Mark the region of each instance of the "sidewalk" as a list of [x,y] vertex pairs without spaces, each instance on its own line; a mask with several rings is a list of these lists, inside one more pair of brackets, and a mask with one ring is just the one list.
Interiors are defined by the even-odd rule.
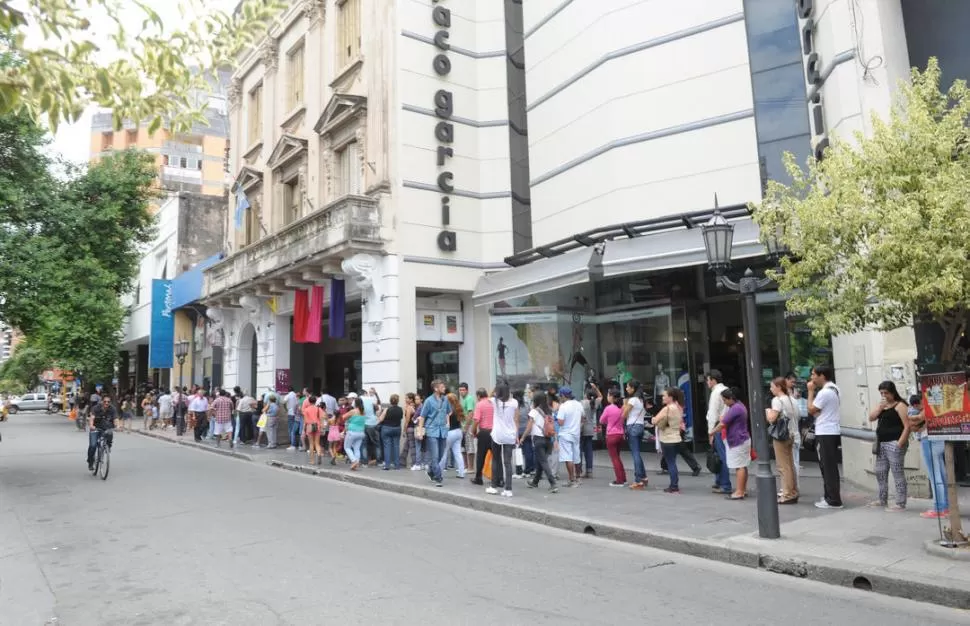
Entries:
[[[471,472],[466,480],[456,479],[454,471],[447,472],[444,489],[432,486],[424,472],[404,470],[386,472],[372,466],[353,473],[343,464],[308,467],[305,454],[244,446],[236,450],[192,441],[191,434],[176,439],[173,431],[154,431],[143,434],[232,456],[318,476],[544,524],[560,528],[844,586],[855,586],[872,591],[960,608],[970,608],[970,550],[962,550],[963,559],[930,554],[925,545],[940,536],[936,520],[922,520],[918,514],[930,506],[929,501],[910,499],[906,513],[890,513],[864,506],[875,494],[843,485],[844,511],[822,511],[812,505],[821,496],[821,481],[817,466],[810,463],[802,472],[800,504],[780,507],[782,539],[768,540],[758,538],[754,472],[749,480],[749,497],[743,501],[729,501],[710,492],[712,477],[705,469],[696,479],[680,462],[682,495],[666,495],[660,490],[668,485],[668,477],[657,475],[660,459],[654,454],[645,455],[650,484],[645,493],[608,487],[613,474],[605,451],[598,451],[594,461],[595,477],[575,489],[562,487],[558,494],[548,494],[546,482],[538,489],[528,489],[522,480],[513,481],[514,498],[486,496],[484,488],[470,484]],[[629,453],[623,457],[632,475]],[[970,500],[961,509],[970,511]]]

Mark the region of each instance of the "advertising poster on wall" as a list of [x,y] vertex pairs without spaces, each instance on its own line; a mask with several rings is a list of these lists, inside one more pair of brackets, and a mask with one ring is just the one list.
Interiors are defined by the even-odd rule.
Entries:
[[920,376],[920,384],[928,438],[932,440],[961,441],[970,441],[970,395],[967,388],[967,376],[965,372],[953,372],[949,373],[929,374]]
[[281,368],[276,370],[275,381],[275,389],[278,394],[288,393],[291,384],[290,375],[290,369],[286,368]]

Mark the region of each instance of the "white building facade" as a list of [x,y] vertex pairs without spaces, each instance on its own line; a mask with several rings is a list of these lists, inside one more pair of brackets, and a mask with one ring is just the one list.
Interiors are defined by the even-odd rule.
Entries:
[[[829,138],[868,130],[868,115],[887,113],[895,83],[931,53],[963,58],[947,31],[963,9],[920,8],[909,0],[627,0],[612,2],[571,0],[488,1],[310,0],[293,4],[261,45],[239,62],[230,93],[231,173],[250,207],[238,214],[233,196],[226,219],[230,242],[227,259],[206,271],[204,297],[226,332],[225,386],[274,389],[279,381],[338,393],[374,387],[383,395],[426,389],[432,377],[489,387],[500,377],[518,388],[546,381],[581,387],[587,379],[640,380],[656,396],[670,383],[690,391],[693,413],[704,409],[703,372],[715,366],[740,385],[744,378],[740,306],[732,295],[718,292],[707,270],[699,227],[717,208],[736,224],[734,252],[739,265],[766,266],[765,252],[745,205],[759,200],[767,178],[785,180],[781,154],[790,150],[800,161],[822,152]],[[759,294],[764,381],[792,370],[803,380],[814,362],[833,362],[848,393],[845,416],[860,415],[893,365],[903,364],[903,388],[914,384],[912,331],[854,336],[819,343],[806,334],[804,320],[790,318],[778,293]],[[346,334],[332,339],[326,312],[320,345],[292,342],[294,290],[331,286],[333,279],[346,281]]]

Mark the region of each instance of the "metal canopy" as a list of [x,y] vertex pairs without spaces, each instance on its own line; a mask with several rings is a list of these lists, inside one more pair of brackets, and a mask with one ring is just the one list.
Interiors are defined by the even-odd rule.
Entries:
[[473,295],[474,306],[480,306],[554,290],[588,282],[600,273],[601,252],[596,247],[581,247],[566,253],[557,253],[547,258],[542,258],[523,266],[488,274],[480,278]]
[[[513,267],[519,267],[546,258],[551,258],[584,247],[591,247],[603,242],[627,239],[636,239],[650,234],[682,229],[690,230],[697,229],[712,217],[714,213],[713,209],[673,215],[634,222],[629,222],[590,230],[506,257],[504,262]],[[751,217],[746,205],[738,204],[719,208],[720,214],[729,220]],[[696,230],[698,239],[701,231]]]

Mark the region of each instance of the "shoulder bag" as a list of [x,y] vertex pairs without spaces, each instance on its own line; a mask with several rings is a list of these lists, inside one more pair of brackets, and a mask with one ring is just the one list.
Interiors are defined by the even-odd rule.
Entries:
[[768,435],[774,440],[782,442],[790,440],[789,420],[791,419],[787,416],[783,409],[779,414],[775,422],[768,424]]

